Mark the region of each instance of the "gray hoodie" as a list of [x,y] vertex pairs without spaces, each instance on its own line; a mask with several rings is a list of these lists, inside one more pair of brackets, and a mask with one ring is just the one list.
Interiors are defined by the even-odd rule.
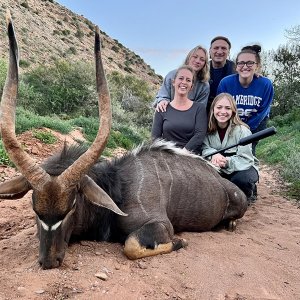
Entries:
[[[172,101],[174,97],[174,88],[172,84],[173,79],[174,80],[177,70],[177,69],[170,71],[165,77],[161,87],[160,88],[153,103],[153,106],[156,107],[156,106],[159,102],[163,100]],[[192,90],[189,92],[188,97],[191,100],[196,102],[200,102],[204,103],[205,107],[206,107],[210,90],[208,82],[202,82],[196,79],[193,86]]]

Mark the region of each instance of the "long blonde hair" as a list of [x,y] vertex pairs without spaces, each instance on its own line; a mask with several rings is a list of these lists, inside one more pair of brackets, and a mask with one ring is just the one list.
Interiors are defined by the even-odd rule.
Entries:
[[208,123],[208,133],[212,133],[216,132],[218,127],[216,117],[215,119],[214,112],[214,108],[219,100],[222,98],[226,97],[230,103],[230,106],[232,111],[232,115],[229,121],[231,122],[232,128],[237,125],[241,125],[245,126],[248,128],[250,127],[242,121],[241,120],[237,112],[237,108],[236,103],[234,99],[231,94],[225,93],[221,93],[215,97],[211,105],[209,114]]
[[202,69],[197,72],[196,76],[198,80],[202,82],[206,82],[209,81],[210,75],[209,71],[209,67],[208,58],[209,60],[208,52],[205,48],[200,45],[199,45],[190,50],[184,62],[184,65],[188,65],[191,57],[195,52],[199,50],[203,50],[205,54],[205,64]]

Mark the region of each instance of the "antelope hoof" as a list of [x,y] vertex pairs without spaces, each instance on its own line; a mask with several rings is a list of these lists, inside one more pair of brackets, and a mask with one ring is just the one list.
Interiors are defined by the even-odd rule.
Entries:
[[174,238],[172,241],[173,246],[172,249],[174,251],[178,250],[182,248],[185,248],[188,244],[188,242],[184,239]]
[[237,222],[236,220],[230,220],[228,224],[228,231],[231,231],[232,232],[236,230]]

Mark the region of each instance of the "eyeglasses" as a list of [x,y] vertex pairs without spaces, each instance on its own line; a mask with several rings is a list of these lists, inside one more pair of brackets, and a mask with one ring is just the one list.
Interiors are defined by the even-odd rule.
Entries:
[[236,63],[238,67],[243,67],[245,64],[247,67],[251,67],[255,64],[257,64],[257,63],[253,61],[249,61],[245,62],[246,61],[241,61]]

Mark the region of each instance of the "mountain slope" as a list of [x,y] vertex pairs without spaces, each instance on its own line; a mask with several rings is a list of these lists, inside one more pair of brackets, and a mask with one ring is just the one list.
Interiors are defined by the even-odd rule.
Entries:
[[[0,58],[6,58],[8,53],[8,42],[5,29],[5,14],[7,9],[10,9],[13,18],[19,44],[20,52],[20,61],[21,71],[27,68],[31,68],[39,64],[52,64],[55,59],[79,60],[82,61],[93,62],[94,24],[84,17],[76,14],[52,0],[1,0],[0,9],[0,24],[1,28],[0,35]],[[102,51],[105,70],[108,74],[113,71],[117,71],[121,73],[135,76],[146,81],[153,87],[158,87],[161,82],[162,77],[156,74],[152,68],[145,63],[143,59],[117,41],[109,37],[106,33],[101,31],[102,37]],[[97,24],[101,28],[101,24]]]

